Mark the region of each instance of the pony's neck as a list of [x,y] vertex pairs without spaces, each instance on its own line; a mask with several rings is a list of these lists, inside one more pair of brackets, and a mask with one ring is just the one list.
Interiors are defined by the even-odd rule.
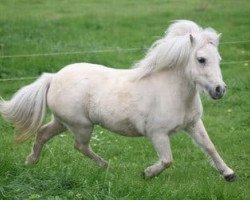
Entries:
[[167,69],[178,68],[182,66],[187,64],[190,56],[191,50],[191,44],[190,40],[189,35],[185,35],[183,36],[166,36],[159,40],[155,42],[149,50],[144,58],[137,63],[136,64],[133,68],[140,68],[140,72],[138,75],[139,79],[150,75],[153,73]]
[[151,77],[147,77],[150,79],[154,80],[155,84],[159,84],[163,91],[166,90],[171,91],[170,95],[174,95],[186,103],[192,102],[194,98],[198,96],[198,91],[195,84],[187,77],[183,70],[175,68],[171,69],[167,69],[151,74]]

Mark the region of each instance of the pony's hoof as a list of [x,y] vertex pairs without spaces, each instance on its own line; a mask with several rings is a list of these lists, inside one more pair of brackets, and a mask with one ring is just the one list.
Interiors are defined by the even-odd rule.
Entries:
[[225,180],[229,182],[233,182],[237,180],[237,177],[235,173],[234,173],[232,174],[231,174],[224,176]]
[[145,172],[141,172],[141,176],[144,180],[145,179],[147,178],[145,174]]
[[28,166],[36,164],[38,161],[38,159],[36,159],[32,156],[28,156],[25,161],[25,165]]
[[142,178],[146,180],[149,179],[151,179],[153,176],[154,178],[154,176],[151,171],[150,167],[148,167],[148,168],[144,170],[141,174]]
[[111,168],[110,163],[104,160],[102,160],[102,161],[98,163],[98,166],[103,169],[108,170]]
[[141,176],[144,180],[148,180],[152,178],[153,177],[148,176],[144,171],[143,173],[142,171]]

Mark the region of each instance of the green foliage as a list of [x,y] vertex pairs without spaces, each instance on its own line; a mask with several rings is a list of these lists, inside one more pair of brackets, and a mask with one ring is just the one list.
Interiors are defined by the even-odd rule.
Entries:
[[[69,199],[139,199],[143,200],[150,199],[249,199],[250,187],[249,165],[250,161],[249,135],[250,81],[249,61],[228,65],[222,65],[223,74],[228,87],[227,95],[221,101],[213,101],[206,97],[203,98],[204,108],[204,120],[208,131],[218,150],[226,162],[235,170],[239,177],[239,181],[232,183],[225,182],[211,166],[205,155],[192,142],[187,136],[181,133],[173,136],[171,139],[173,154],[175,161],[174,165],[159,176],[150,180],[143,180],[140,175],[144,168],[156,160],[156,155],[150,143],[144,138],[125,138],[96,127],[91,143],[94,150],[108,160],[112,167],[106,171],[98,168],[92,161],[84,157],[73,149],[73,136],[69,132],[52,140],[45,145],[40,161],[35,167],[27,167],[23,164],[32,144],[32,140],[21,146],[14,143],[14,131],[12,126],[0,119],[0,199],[25,199],[29,200],[44,199],[54,200]],[[210,26],[223,33],[222,42],[249,40],[250,22],[250,5],[248,0],[241,0],[202,1],[194,0],[187,1],[139,0],[135,1],[127,0],[88,1],[84,0],[63,1],[53,0],[0,0],[0,56],[97,50],[111,48],[147,48],[163,33],[171,20],[180,19],[191,19],[204,26]],[[89,53],[65,55],[11,58],[0,58],[0,78],[27,77],[35,77],[46,71],[55,72],[69,63],[82,62],[89,62],[102,64],[118,68],[127,68],[143,57],[144,52],[139,50],[134,52],[110,52],[94,54]],[[225,43],[220,46],[223,62],[232,61],[250,60],[250,43],[243,43],[233,44]],[[32,82],[32,80],[0,82],[0,96],[8,98],[20,87]]]

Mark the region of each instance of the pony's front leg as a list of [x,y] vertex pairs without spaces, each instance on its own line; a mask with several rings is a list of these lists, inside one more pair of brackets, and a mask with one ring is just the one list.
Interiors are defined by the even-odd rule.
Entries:
[[153,177],[161,173],[162,171],[170,166],[172,162],[172,154],[170,146],[169,136],[166,134],[155,134],[150,137],[150,138],[154,146],[154,147],[157,152],[159,157],[159,161],[153,165],[145,169],[143,174],[145,178],[146,177]]
[[211,157],[214,164],[217,169],[224,177],[227,181],[234,181],[236,178],[236,176],[233,170],[228,167],[218,153],[214,145],[210,139],[208,135],[201,119],[194,124],[187,128],[187,131],[195,141],[196,143],[202,147],[207,154]]

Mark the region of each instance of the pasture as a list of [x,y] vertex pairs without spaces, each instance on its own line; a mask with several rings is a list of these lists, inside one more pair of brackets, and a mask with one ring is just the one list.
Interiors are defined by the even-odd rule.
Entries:
[[204,115],[203,119],[208,132],[218,151],[229,166],[233,168],[239,178],[236,182],[228,183],[209,164],[209,160],[187,135],[181,132],[172,136],[171,140],[174,162],[172,166],[157,177],[145,181],[141,176],[142,171],[156,160],[157,156],[150,142],[144,138],[129,138],[116,135],[99,127],[95,128],[91,143],[94,150],[110,162],[111,167],[106,170],[101,169],[91,160],[83,156],[73,148],[74,141],[72,134],[68,132],[53,139],[44,147],[40,161],[35,166],[29,167],[24,165],[25,158],[30,151],[32,139],[22,145],[17,145],[14,141],[14,128],[0,117],[0,199],[128,199],[249,199],[250,187],[250,152],[249,143],[250,137],[249,104],[250,68],[250,12],[250,4],[247,0],[233,1],[201,1],[195,0],[187,1],[165,1],[161,0],[149,1],[110,0],[106,1],[91,1],[83,0],[65,1],[47,0],[43,1],[13,0],[1,0],[0,5],[0,97],[9,98],[19,88],[30,83],[43,72],[56,72],[67,64],[79,62],[88,62],[101,64],[116,68],[128,68],[143,57],[147,48],[164,33],[170,21],[177,19],[190,19],[205,27],[210,26],[222,33],[220,52],[223,59],[221,64],[224,80],[227,84],[227,93],[223,99],[215,101],[206,96],[203,97]]

